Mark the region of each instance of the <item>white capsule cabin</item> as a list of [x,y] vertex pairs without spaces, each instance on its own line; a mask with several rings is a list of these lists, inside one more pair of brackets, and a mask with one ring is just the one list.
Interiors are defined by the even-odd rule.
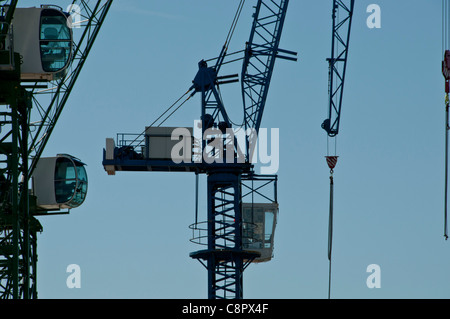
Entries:
[[65,75],[72,58],[73,42],[70,15],[64,12],[61,7],[50,5],[43,5],[39,8],[34,7],[28,8],[16,8],[12,19],[14,51],[20,54],[22,62],[21,67],[21,81],[51,81],[59,78]]
[[44,210],[56,210],[76,208],[82,204],[86,197],[88,184],[85,164],[78,159],[72,156],[64,154],[59,154],[55,157],[40,158],[37,164],[32,177],[32,189],[33,193],[36,197],[38,208]]
[[254,262],[266,262],[271,260],[273,256],[274,244],[274,236],[278,212],[278,203],[242,203],[243,229],[243,246],[244,250],[259,252],[261,255],[254,260]]

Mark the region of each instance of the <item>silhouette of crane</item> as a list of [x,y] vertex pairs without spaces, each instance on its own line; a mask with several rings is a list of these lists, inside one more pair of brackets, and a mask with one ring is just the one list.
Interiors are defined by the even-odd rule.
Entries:
[[[241,0],[224,45],[218,57],[210,60],[201,60],[198,64],[198,71],[189,89],[153,123],[143,133],[134,135],[118,133],[116,141],[107,137],[103,160],[103,166],[110,176],[117,171],[127,171],[192,172],[207,175],[207,222],[194,222],[191,226],[194,233],[193,241],[204,245],[205,249],[191,253],[190,257],[196,259],[208,270],[208,298],[243,298],[243,271],[253,262],[269,261],[272,257],[274,232],[278,212],[277,191],[277,175],[256,174],[252,158],[261,124],[275,62],[279,58],[296,61],[295,52],[281,49],[279,45],[289,0],[258,0],[254,7],[253,22],[249,39],[243,51],[228,53],[228,46],[245,2]],[[243,53],[243,63],[241,73],[241,86],[244,116],[243,124],[234,127],[221,96],[220,86],[239,81],[238,74],[220,75],[221,67],[227,63],[226,59],[239,53]],[[201,117],[194,127],[177,128],[160,126],[169,116],[198,92],[201,102]],[[255,202],[256,195],[264,197],[265,202]],[[159,125],[155,125],[165,114],[169,114]],[[268,194],[262,191],[268,187]]]

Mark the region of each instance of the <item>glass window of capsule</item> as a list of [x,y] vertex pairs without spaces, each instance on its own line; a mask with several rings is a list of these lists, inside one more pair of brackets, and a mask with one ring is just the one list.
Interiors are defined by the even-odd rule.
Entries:
[[67,18],[63,13],[53,9],[46,9],[42,11],[40,25],[40,50],[43,70],[46,72],[56,72],[65,68],[71,57],[72,45],[72,35],[71,30],[68,26],[67,22]]
[[56,162],[55,169],[55,196],[57,204],[65,204],[73,208],[79,206],[84,202],[87,192],[87,176],[84,164],[78,161],[70,159],[66,157],[59,157]]

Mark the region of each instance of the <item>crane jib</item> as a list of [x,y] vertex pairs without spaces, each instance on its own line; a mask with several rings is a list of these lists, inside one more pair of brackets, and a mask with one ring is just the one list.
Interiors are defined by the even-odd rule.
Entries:
[[244,123],[246,129],[251,128],[257,133],[260,127],[274,65],[276,58],[281,58],[296,61],[294,57],[280,55],[279,53],[294,55],[297,53],[291,51],[279,49],[279,44],[289,1],[287,0],[269,1],[259,0],[255,8],[254,19],[249,39],[246,45],[245,56],[242,69],[242,80],[241,85],[244,110]]
[[[332,27],[331,58],[327,58],[329,70],[329,79],[328,84],[329,88],[328,109],[328,117],[322,122],[322,128],[327,132],[328,136],[332,137],[336,136],[339,132],[340,119],[342,104],[347,62],[350,37],[353,13],[354,9],[354,0],[335,0],[333,4]],[[339,10],[344,12],[338,15],[335,13]]]

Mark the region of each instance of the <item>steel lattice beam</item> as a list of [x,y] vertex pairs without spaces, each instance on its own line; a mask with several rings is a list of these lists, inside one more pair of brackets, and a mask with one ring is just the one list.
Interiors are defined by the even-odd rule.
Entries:
[[329,63],[329,85],[328,118],[323,122],[322,127],[330,137],[336,136],[339,132],[339,128],[341,111],[346,71],[348,53],[354,4],[354,0],[334,0],[332,14],[332,34],[331,57],[327,60]]
[[[279,45],[289,0],[259,0],[255,8],[254,20],[249,39],[246,45],[245,54],[242,70],[242,94],[244,110],[244,121],[245,129],[252,129],[256,135],[260,127],[276,58],[282,58],[295,61],[296,58],[280,55],[280,53],[296,55],[295,52],[280,49]],[[247,141],[247,159],[251,153],[249,147],[249,142],[254,136],[250,136]]]

